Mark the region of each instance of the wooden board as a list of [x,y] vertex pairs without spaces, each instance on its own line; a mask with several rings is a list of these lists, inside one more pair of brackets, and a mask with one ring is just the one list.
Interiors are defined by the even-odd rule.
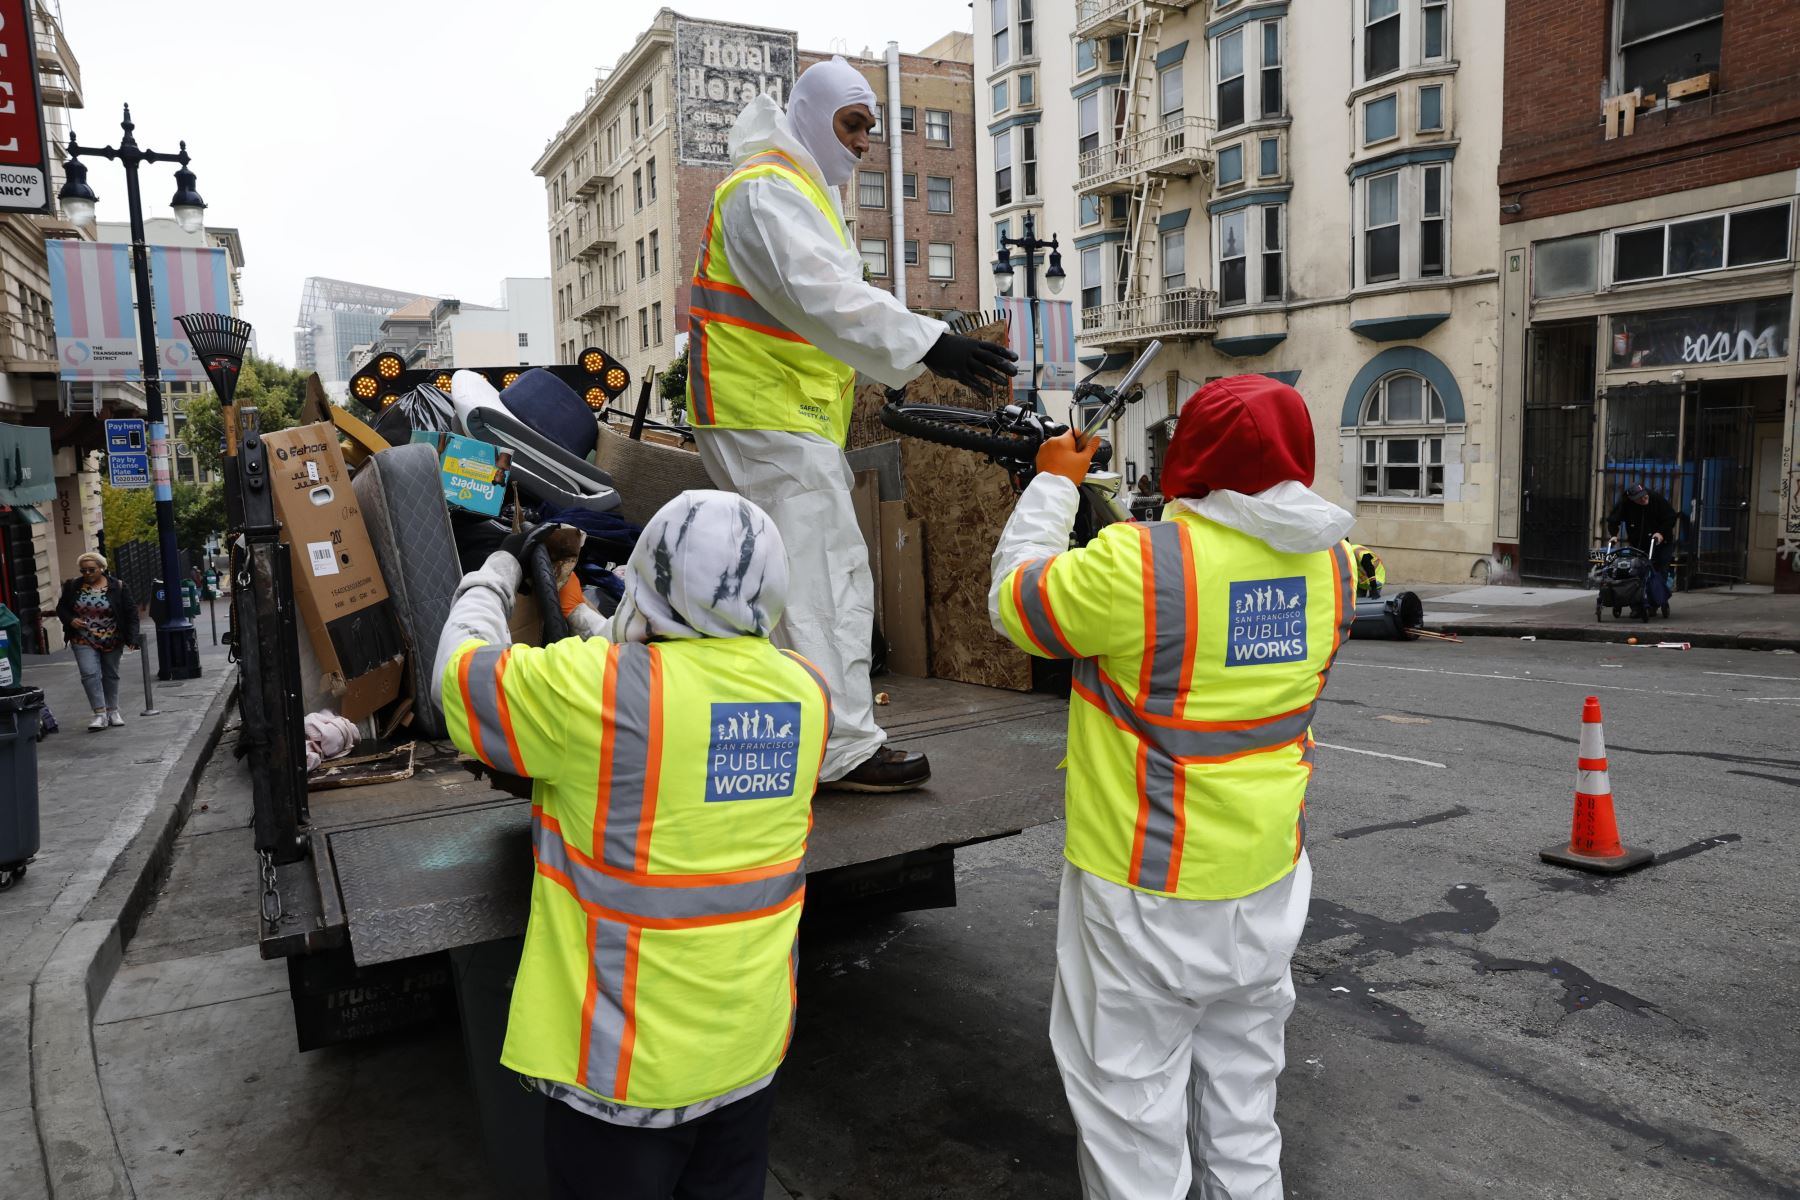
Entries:
[[903,500],[880,503],[880,533],[878,541],[882,564],[880,596],[885,617],[882,627],[889,645],[889,668],[896,673],[923,677],[929,675],[929,646],[925,589],[923,525],[919,520],[907,516]]
[[[992,630],[986,609],[990,558],[1017,498],[1006,472],[977,454],[904,437],[902,441],[902,475],[907,515],[920,523],[923,539],[930,676],[990,687],[1030,690],[1030,658]],[[858,390],[852,422],[852,448],[892,440],[897,437],[879,423],[878,412],[887,399],[885,387],[865,380]],[[927,374],[907,386],[908,401],[976,408],[990,408],[998,402]],[[966,332],[995,344],[1007,344],[1007,323],[999,322]]]

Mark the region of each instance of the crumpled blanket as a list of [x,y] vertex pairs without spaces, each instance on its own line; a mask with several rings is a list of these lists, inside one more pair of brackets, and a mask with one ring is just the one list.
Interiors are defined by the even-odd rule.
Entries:
[[348,754],[358,741],[359,735],[356,725],[340,715],[326,711],[308,714],[303,721],[306,740],[306,769],[310,772],[327,760],[342,757]]

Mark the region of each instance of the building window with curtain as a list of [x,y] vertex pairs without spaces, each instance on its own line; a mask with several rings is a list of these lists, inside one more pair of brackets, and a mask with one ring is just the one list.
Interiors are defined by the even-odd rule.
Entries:
[[1004,131],[994,136],[994,177],[996,206],[1005,206],[1011,204],[1014,198],[1010,131]]
[[1083,249],[1080,253],[1081,283],[1081,308],[1086,309],[1098,308],[1104,303],[1103,270],[1101,248],[1096,246]]
[[1362,403],[1358,428],[1360,475],[1359,493],[1363,498],[1443,499],[1446,416],[1443,401],[1431,384],[1419,375],[1403,371],[1386,374],[1373,385]]
[[952,179],[948,177],[933,177],[927,176],[927,212],[939,214],[948,214],[953,211],[952,190]]
[[1078,155],[1086,155],[1098,149],[1100,142],[1100,96],[1096,93],[1091,93],[1077,100],[1078,134]]
[[1184,113],[1184,81],[1183,63],[1177,62],[1159,72],[1158,79],[1159,103],[1162,121],[1166,123],[1180,120]]
[[865,170],[858,173],[858,207],[869,209],[886,209],[885,173]]
[[934,279],[951,279],[954,273],[954,247],[952,243],[933,242],[928,245],[928,276]]
[[928,145],[943,148],[951,147],[951,115],[948,111],[926,109],[925,135]]
[[859,248],[865,265],[872,276],[885,277],[889,272],[887,257],[888,247],[886,240],[865,238],[860,240]]
[[993,64],[996,69],[1006,66],[1010,58],[1009,0],[990,0],[990,9],[992,30]]

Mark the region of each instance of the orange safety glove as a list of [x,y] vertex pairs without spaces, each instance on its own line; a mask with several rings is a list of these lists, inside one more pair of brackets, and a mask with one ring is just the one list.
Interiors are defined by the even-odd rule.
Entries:
[[1099,437],[1090,438],[1084,445],[1078,444],[1075,432],[1071,430],[1042,443],[1036,454],[1035,465],[1039,473],[1061,475],[1079,486],[1085,479],[1092,461],[1100,445]]
[[575,574],[571,573],[562,585],[559,594],[560,607],[562,614],[566,617],[570,616],[575,609],[586,603],[586,598],[580,580]]

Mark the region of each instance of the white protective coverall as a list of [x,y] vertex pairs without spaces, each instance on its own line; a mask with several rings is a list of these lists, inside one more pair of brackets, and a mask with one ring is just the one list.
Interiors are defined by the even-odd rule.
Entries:
[[[1275,1120],[1276,1080],[1284,1066],[1284,1026],[1296,1000],[1288,965],[1303,929],[1311,891],[1311,862],[1303,852],[1291,874],[1258,892],[1232,901],[1201,901],[1158,896],[1106,881],[1065,862],[1059,899],[1057,969],[1049,1035],[1078,1131],[1078,1159],[1085,1195],[1092,1200],[1281,1200],[1280,1132]],[[1218,489],[1202,499],[1171,502],[1290,553],[1324,550],[1347,534],[1354,517],[1293,481],[1252,496]],[[1024,492],[992,558],[993,580],[999,581],[1020,564],[1066,551],[1078,504],[1076,486],[1060,475],[1039,474]],[[990,586],[991,621],[1001,633],[998,590]]]
[[[780,431],[698,428],[696,446],[716,486],[744,495],[770,515],[788,547],[790,583],[786,616],[773,640],[804,655],[824,674],[831,692],[834,724],[820,778],[837,780],[881,749],[887,737],[875,722],[869,677],[875,585],[851,499],[853,476],[841,448],[821,436]],[[829,355],[888,387],[901,387],[922,373],[922,358],[948,328],[943,322],[910,312],[889,293],[863,282],[860,252],[845,246],[812,202],[782,178],[763,178],[739,185],[721,211],[727,261],[753,298],[786,326]],[[780,149],[823,185],[834,206],[859,161],[836,137],[831,120],[842,107],[875,101],[867,82],[840,58],[813,66],[795,84],[790,109],[804,120],[803,130],[766,95],[751,101],[735,123],[728,143],[734,164],[771,149]]]

